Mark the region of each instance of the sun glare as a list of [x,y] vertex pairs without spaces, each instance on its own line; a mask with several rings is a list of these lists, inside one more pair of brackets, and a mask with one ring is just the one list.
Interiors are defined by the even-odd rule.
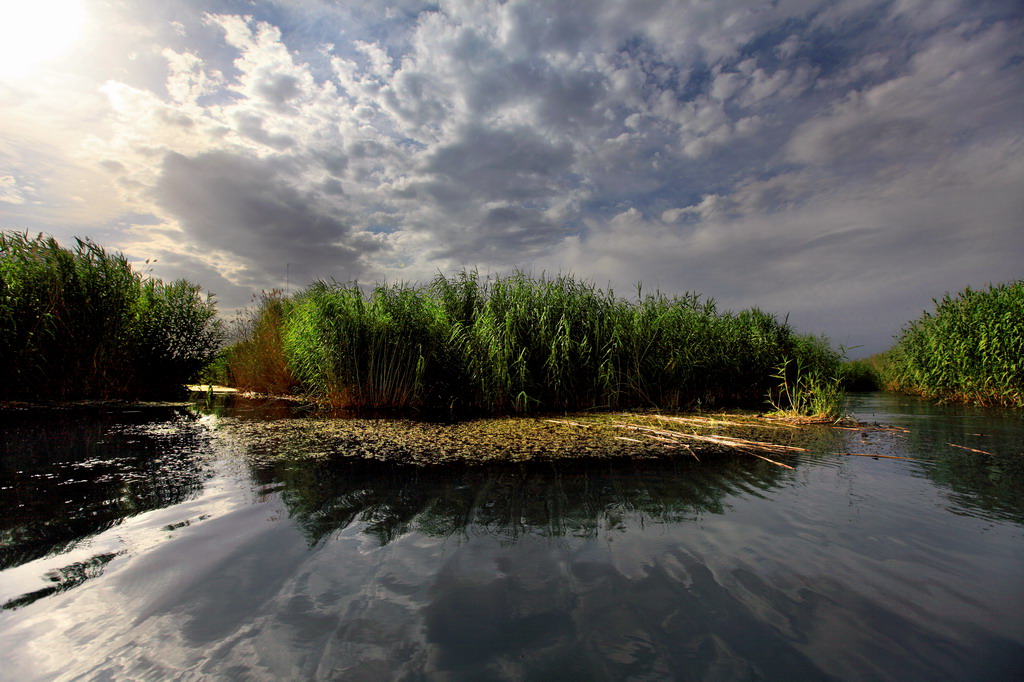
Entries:
[[17,78],[29,76],[41,66],[53,60],[66,56],[80,35],[84,16],[82,0],[0,0],[0,78]]

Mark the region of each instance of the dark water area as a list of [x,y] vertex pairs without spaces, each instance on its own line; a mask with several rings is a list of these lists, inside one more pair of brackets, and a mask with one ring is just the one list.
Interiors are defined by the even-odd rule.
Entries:
[[[310,415],[290,404],[237,401],[222,405],[3,411],[0,415],[0,645],[5,654],[0,679],[339,679],[354,680],[685,679],[1018,680],[1024,656],[1024,420],[1021,412],[935,406],[906,397],[873,393],[850,396],[849,411],[861,420],[892,425],[894,430],[809,428],[787,436],[810,450],[784,459],[791,469],[725,450],[637,457],[626,444],[543,441],[543,422],[460,427],[473,436],[457,447],[442,444],[451,425],[372,424]],[[914,458],[898,459],[840,456],[841,452]],[[458,455],[429,465],[439,449]]]

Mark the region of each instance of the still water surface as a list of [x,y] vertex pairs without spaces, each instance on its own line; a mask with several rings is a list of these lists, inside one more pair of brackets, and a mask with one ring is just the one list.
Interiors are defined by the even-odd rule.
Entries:
[[[888,394],[853,395],[848,409],[861,420],[901,426],[908,431],[812,430],[804,435],[813,452],[786,458],[793,470],[733,454],[638,459],[609,456],[547,461],[495,461],[424,466],[381,459],[309,427],[310,419],[241,402],[206,414],[198,408],[165,407],[5,413],[0,416],[0,639],[2,679],[542,679],[766,679],[1019,680],[1024,659],[1024,423],[1022,413],[936,406]],[[836,451],[914,457],[908,460],[837,456]]]

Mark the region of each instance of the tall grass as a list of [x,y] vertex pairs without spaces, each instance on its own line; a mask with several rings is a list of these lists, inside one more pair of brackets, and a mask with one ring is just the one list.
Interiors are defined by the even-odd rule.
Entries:
[[952,298],[948,293],[940,300],[935,300],[935,311],[925,313],[905,327],[893,348],[887,352],[882,366],[884,378],[889,388],[944,401],[1024,407],[1024,280],[991,286],[986,290],[965,289]]
[[306,392],[340,406],[376,408],[402,408],[422,405],[431,397],[444,401],[448,396],[435,394],[449,383],[445,376],[448,333],[440,304],[421,290],[401,285],[379,285],[368,294],[354,284],[337,286],[318,282],[297,297],[282,334],[289,365]]
[[195,376],[218,349],[222,336],[211,296],[202,297],[198,286],[182,280],[170,284],[135,273],[122,253],[111,254],[90,241],[78,239],[73,248],[62,248],[54,238],[3,231],[0,235],[0,397],[45,399],[128,398],[167,395]]
[[567,275],[533,277],[520,272],[505,277],[485,278],[466,270],[451,277],[440,275],[426,286],[380,285],[367,291],[354,284],[316,283],[284,305],[285,314],[274,318],[283,355],[301,391],[337,406],[381,408],[438,407],[502,412],[647,406],[667,408],[760,402],[772,385],[776,367],[788,356],[834,374],[839,360],[824,340],[797,336],[785,322],[759,310],[719,314],[713,301],[703,301],[695,294],[673,297],[657,292],[628,300]]
[[256,305],[247,310],[237,322],[235,333],[238,338],[237,342],[225,350],[222,356],[214,366],[215,371],[210,378],[215,382],[229,384],[246,391],[281,394],[290,392],[298,386],[285,357],[282,336],[285,318],[294,304],[279,289],[261,294]]
[[843,383],[844,379],[842,369],[831,375],[822,374],[821,369],[805,363],[804,359],[798,357],[795,363],[787,357],[777,369],[777,373],[771,376],[779,381],[777,389],[769,393],[769,402],[778,414],[791,417],[806,418],[816,421],[836,421],[841,418],[846,395]]
[[884,354],[878,353],[867,358],[844,362],[842,369],[842,387],[848,391],[876,391],[884,388],[884,380],[882,376],[882,366]]

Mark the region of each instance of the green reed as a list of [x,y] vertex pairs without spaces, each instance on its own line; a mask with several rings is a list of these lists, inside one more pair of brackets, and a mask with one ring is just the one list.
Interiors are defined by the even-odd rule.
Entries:
[[883,355],[879,353],[864,359],[853,360],[844,362],[841,373],[842,387],[848,391],[876,391],[884,388],[881,365],[883,361]]
[[62,248],[54,238],[3,231],[0,235],[0,398],[13,399],[121,398],[166,395],[193,378],[216,352],[222,338],[213,300],[202,296],[198,287],[183,280],[169,284],[135,273],[122,253],[110,253],[90,241],[77,239],[74,248]]
[[883,376],[889,388],[943,401],[1024,407],[1024,280],[991,286],[986,290],[965,289],[952,298],[948,293],[940,300],[934,300],[935,311],[925,313],[905,327],[893,348],[887,352],[883,362]]
[[[657,292],[628,300],[567,275],[533,277],[520,272],[504,277],[485,278],[471,270],[448,277],[440,275],[426,286],[379,285],[367,291],[357,285],[318,282],[283,305],[282,314],[274,318],[281,350],[301,392],[338,406],[370,408],[448,408],[502,412],[648,406],[666,408],[759,402],[773,385],[772,374],[784,357],[795,357],[833,372],[839,360],[823,340],[797,336],[787,324],[764,312],[719,313],[713,301],[703,301],[695,294],[671,297]],[[235,354],[255,337],[252,333],[231,351]]]
[[438,302],[420,290],[403,285],[379,285],[368,294],[355,284],[340,285],[318,282],[294,299],[294,309],[288,318],[283,337],[290,367],[306,392],[340,406],[375,408],[397,408],[420,406],[445,383],[446,329]]
[[798,357],[795,362],[786,357],[772,377],[780,381],[777,388],[769,393],[769,401],[776,413],[785,416],[809,418],[818,421],[837,421],[843,416],[842,410],[845,400],[845,390],[843,386],[843,376],[841,371],[831,375],[823,374],[821,369],[805,363],[804,359]]
[[239,341],[225,349],[218,361],[211,367],[210,378],[213,382],[229,384],[242,390],[276,394],[288,393],[298,387],[298,383],[291,371],[285,355],[282,336],[285,320],[294,303],[278,289],[260,295],[255,305],[244,311],[236,323],[235,335]]

